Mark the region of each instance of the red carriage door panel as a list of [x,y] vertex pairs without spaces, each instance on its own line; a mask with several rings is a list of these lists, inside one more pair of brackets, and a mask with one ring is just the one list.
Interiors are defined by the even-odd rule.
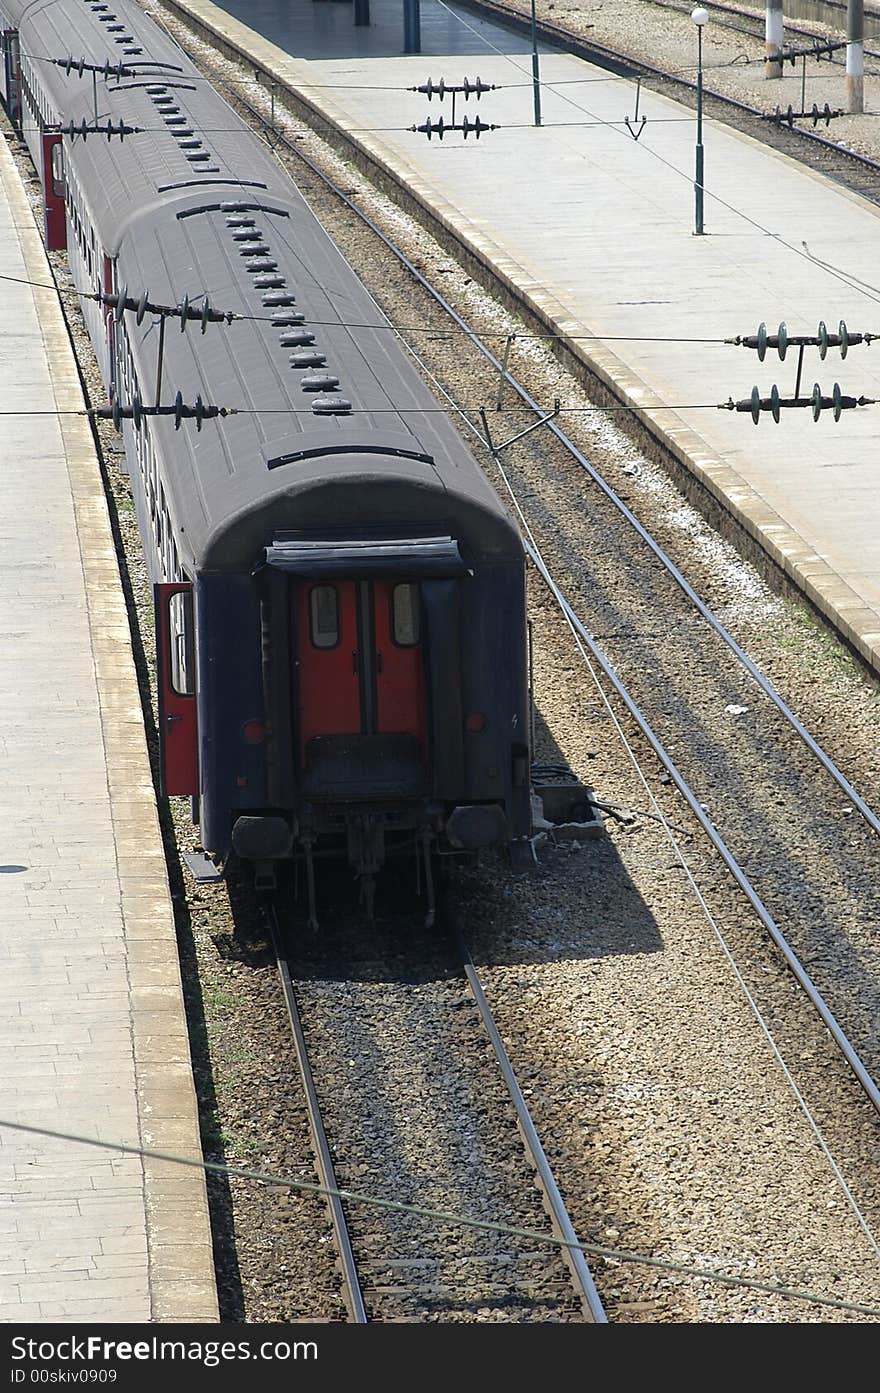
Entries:
[[374,609],[376,706],[376,729],[379,734],[411,734],[417,736],[424,750],[425,726],[425,691],[419,585],[378,579],[373,585]]
[[62,135],[58,132],[43,132],[41,137],[44,187],[44,220],[45,242],[47,250],[63,250],[66,246],[66,219],[65,208]]
[[159,583],[154,586],[157,652],[160,764],[163,791],[168,795],[195,795],[199,794],[198,739],[195,685],[194,633],[191,582],[178,583]]
[[300,582],[295,585],[295,612],[297,636],[297,655],[296,666],[299,708],[300,759],[304,762],[307,743],[315,736],[353,735],[361,732],[360,685],[362,662],[358,641],[357,590],[352,581]]

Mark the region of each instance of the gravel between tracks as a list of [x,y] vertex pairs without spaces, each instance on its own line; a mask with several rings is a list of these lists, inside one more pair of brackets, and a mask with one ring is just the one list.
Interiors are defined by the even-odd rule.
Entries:
[[[641,816],[627,827],[610,822],[607,839],[582,849],[549,851],[535,877],[518,879],[493,864],[462,878],[460,890],[484,983],[517,1067],[529,1078],[530,1100],[577,1228],[587,1239],[880,1305],[877,1253],[861,1232],[759,1031],[665,835],[653,820]],[[189,981],[197,1075],[210,1152],[294,1175],[308,1170],[301,1102],[291,1080],[285,1023],[256,908],[240,886],[191,888],[172,867],[181,943]],[[698,590],[723,599],[724,617],[751,651],[772,660],[775,678],[808,723],[818,724],[858,786],[877,788],[877,689],[804,610],[775,595],[675,492],[659,468],[613,427],[599,426],[589,436],[648,524],[658,523],[682,554]],[[749,915],[647,758],[657,797],[673,821],[683,826],[691,871],[737,951],[789,1057],[798,1061],[839,1160],[875,1224],[877,1127]],[[323,1213],[318,1203],[237,1183],[213,1193],[224,1318],[252,1321],[340,1316]],[[650,812],[647,792],[634,775],[577,654],[541,586],[533,585],[541,759],[562,756],[608,799]],[[801,1321],[855,1317],[624,1264],[606,1264],[595,1273],[612,1321]],[[505,316],[414,225],[368,189],[350,165],[344,179],[413,247],[430,275],[442,272],[445,291],[482,316]],[[356,234],[330,227],[366,280],[379,281],[389,315],[413,314],[414,293]],[[136,593],[141,580],[122,478],[113,478]],[[532,350],[525,368],[553,385],[561,369]],[[183,806],[173,809],[182,847],[194,841]],[[142,622],[149,631],[148,605],[141,594]]]

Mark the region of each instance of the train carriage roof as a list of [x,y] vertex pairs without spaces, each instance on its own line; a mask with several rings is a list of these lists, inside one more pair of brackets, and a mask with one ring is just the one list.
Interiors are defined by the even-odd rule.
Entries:
[[[183,333],[176,318],[166,321],[162,366],[164,403],[178,392],[189,405],[200,395],[205,402],[237,413],[204,422],[200,433],[190,420],[176,432],[171,421],[150,422],[167,458],[175,460],[163,483],[199,566],[241,566],[267,543],[272,526],[355,530],[380,521],[389,528],[412,526],[414,504],[426,527],[454,529],[473,557],[521,554],[521,543],[502,506],[441,406],[430,393],[378,307],[301,201],[270,200],[249,208],[286,284],[281,292],[303,323],[279,328],[256,275],[250,275],[230,223],[251,200],[236,199],[233,213],[212,198],[201,204],[190,194],[171,216],[157,209],[131,224],[119,250],[118,275],[134,298],[148,288],[152,303],[179,304],[185,295],[197,307],[207,294],[211,307],[241,316],[228,323],[191,324]],[[139,327],[131,310],[125,315],[143,401],[155,402],[159,336],[154,316],[147,314]],[[351,404],[351,413],[324,415],[317,406],[340,399]],[[323,363],[291,367],[291,357],[299,352],[319,354]],[[307,391],[310,376],[339,381],[325,390]],[[300,347],[283,342],[291,334],[315,340]]]
[[[429,532],[455,531],[471,558],[521,555],[521,540],[500,502],[380,311],[272,154],[196,70],[175,43],[129,0],[60,5],[36,0],[22,20],[22,50],[33,56],[149,64],[150,72],[118,82],[97,78],[98,118],[143,128],[123,141],[92,135],[64,138],[67,163],[93,220],[103,252],[115,258],[117,285],[137,300],[145,291],[153,304],[205,303],[242,318],[180,330],[180,320],[166,320],[162,366],[162,403],[203,401],[238,413],[196,425],[152,418],[148,426],[162,456],[162,481],[180,552],[200,568],[251,565],[279,528],[412,528],[414,506]],[[94,121],[92,81],[47,62],[39,68],[63,122]],[[143,402],[155,403],[159,338],[158,322],[149,312],[139,326],[130,310],[125,319]],[[285,345],[267,297],[288,298],[292,332],[315,341]],[[246,255],[233,221],[253,217],[263,254]],[[338,379],[338,386],[312,392],[306,379],[317,372]],[[320,414],[321,400],[351,403],[350,414]],[[295,352],[316,353],[323,361],[303,368],[290,366]],[[124,26],[121,36],[99,17],[109,15]]]

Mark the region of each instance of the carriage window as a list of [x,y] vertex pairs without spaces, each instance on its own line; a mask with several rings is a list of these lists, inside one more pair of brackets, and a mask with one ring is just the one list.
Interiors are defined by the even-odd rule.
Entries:
[[414,647],[420,642],[420,606],[419,587],[414,584],[401,584],[394,587],[392,594],[392,635],[394,643],[401,647]]
[[193,622],[193,599],[191,589],[173,594],[169,601],[169,626],[171,669],[171,685],[174,691],[181,695],[191,695],[194,691],[194,680],[195,664]]
[[64,172],[63,149],[60,139],[51,148],[51,170],[53,191],[54,195],[60,197],[64,197]]
[[311,640],[314,647],[320,649],[334,648],[339,642],[339,625],[337,592],[335,586],[314,586],[310,593],[310,622]]

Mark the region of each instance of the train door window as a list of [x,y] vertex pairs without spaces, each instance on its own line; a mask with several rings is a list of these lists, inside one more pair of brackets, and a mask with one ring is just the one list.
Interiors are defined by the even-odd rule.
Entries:
[[193,602],[191,589],[173,594],[169,601],[170,651],[170,678],[173,691],[179,695],[192,695],[194,691]]
[[391,596],[392,620],[391,631],[394,644],[399,647],[416,647],[420,641],[420,598],[418,585],[410,583],[395,585]]
[[63,197],[65,192],[64,185],[64,163],[62,142],[58,140],[52,147],[51,154],[51,166],[52,188],[53,194],[58,197]]
[[318,649],[328,649],[336,647],[340,639],[339,626],[338,599],[336,587],[329,585],[315,586],[311,589],[309,601],[310,633],[312,645]]

